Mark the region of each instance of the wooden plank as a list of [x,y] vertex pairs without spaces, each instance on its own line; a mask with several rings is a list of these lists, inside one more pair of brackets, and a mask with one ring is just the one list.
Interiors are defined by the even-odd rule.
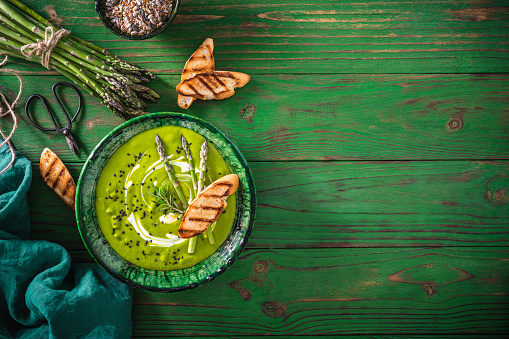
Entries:
[[[509,13],[506,0],[476,1],[396,1],[386,2],[374,1],[362,2],[357,0],[312,2],[306,1],[244,1],[183,1],[177,18],[168,30],[154,39],[138,42],[123,40],[107,30],[101,23],[90,1],[56,2],[48,5],[35,1],[25,1],[43,15],[51,18],[80,37],[91,41],[125,58],[159,74],[178,74],[189,56],[206,37],[214,37],[217,48],[215,52],[217,68],[245,71],[252,74],[293,73],[484,73],[509,71],[508,43]],[[22,67],[25,71],[47,74],[43,68],[34,65]]]
[[195,290],[170,295],[135,291],[133,310],[133,335],[154,337],[211,335],[217,336],[264,335],[368,335],[458,334],[473,335],[507,334],[509,330],[509,285],[509,248],[468,248],[371,249],[245,250],[239,259],[223,274],[211,282]]
[[[423,338],[428,339],[430,335],[389,335],[391,336],[374,334],[375,335],[346,335],[340,334],[342,335],[327,336],[329,335],[320,335],[321,339],[339,338],[346,339],[354,338],[357,339],[417,339]],[[476,338],[476,334],[447,335],[438,335],[434,334],[432,339],[455,339]],[[226,338],[231,339],[258,339],[267,338],[267,335],[255,336],[232,336],[230,335]],[[309,337],[309,335],[292,335],[288,336],[274,335],[270,336],[280,339],[288,339],[297,337]],[[162,338],[173,338],[177,336],[172,335],[158,334],[158,335],[153,337]],[[506,339],[506,336],[502,335],[496,335],[490,334],[490,338],[497,339]],[[133,338],[154,338],[144,335],[134,335]],[[193,338],[197,337],[178,336],[178,338],[182,339]],[[205,335],[208,337],[213,337],[215,336]]]
[[[431,246],[509,246],[509,162],[482,162],[478,161],[432,162],[412,162],[256,162],[251,164],[257,190],[258,205],[255,226],[247,245],[251,248],[320,247],[388,247]],[[32,224],[32,237],[59,243],[68,249],[84,249],[77,230],[74,215],[44,183],[35,168],[29,196]],[[71,172],[77,179],[81,164],[70,164]]]
[[[347,160],[470,159],[509,159],[509,75],[362,75],[348,76],[328,75],[254,76],[252,81],[232,98],[219,102],[196,102],[185,113],[197,116],[213,124],[227,134],[239,148],[248,161],[287,160]],[[39,77],[25,76],[25,89],[17,111],[20,118],[19,128],[13,139],[18,149],[32,161],[37,161],[43,148],[48,145],[65,161],[84,161],[98,142],[123,120],[115,116],[96,99],[84,93],[85,109],[74,125],[73,133],[83,152],[78,158],[73,157],[63,137],[55,133],[46,133],[35,129],[25,120],[22,106],[28,96],[39,92],[50,98],[50,85],[41,87]],[[184,111],[177,106],[174,86],[180,79],[176,76],[161,76],[154,88],[163,96],[159,102],[150,106],[148,111]],[[2,85],[13,90],[18,86],[13,77],[4,77]],[[46,77],[44,82],[49,84],[64,79],[63,77]],[[46,115],[42,114],[41,122],[49,123]],[[56,109],[56,103],[52,99],[49,104]],[[33,112],[45,112],[36,108]]]
[[[314,249],[244,250],[239,259],[223,274],[210,283],[191,291],[166,295],[135,290],[133,307],[134,337],[195,337],[205,335],[233,338],[265,336],[269,335],[279,337],[319,335],[326,338],[358,336],[362,338],[428,338],[432,332],[434,338],[477,338],[481,333],[492,338],[501,338],[508,333],[507,318],[508,314],[507,263],[508,248],[463,247],[459,248]],[[84,250],[70,251],[74,262],[91,261],[89,254]],[[493,325],[483,329],[484,323]]]

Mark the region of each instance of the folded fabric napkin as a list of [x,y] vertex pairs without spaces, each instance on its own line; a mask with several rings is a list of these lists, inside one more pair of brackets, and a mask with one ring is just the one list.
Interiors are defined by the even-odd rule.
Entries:
[[[116,280],[96,264],[71,264],[71,258],[67,251],[59,245],[41,240],[30,240],[30,226],[29,213],[26,196],[31,182],[31,163],[17,152],[15,164],[0,176],[0,338],[131,338],[131,323],[132,289]],[[8,147],[5,144],[0,150],[0,171],[12,160]]]

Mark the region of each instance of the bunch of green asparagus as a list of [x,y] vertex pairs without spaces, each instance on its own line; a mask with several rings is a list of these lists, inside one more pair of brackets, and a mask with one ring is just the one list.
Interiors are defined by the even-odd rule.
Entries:
[[[90,95],[100,97],[105,105],[117,115],[123,118],[143,114],[147,105],[143,99],[155,102],[160,96],[148,87],[141,85],[142,82],[149,82],[148,78],[157,79],[152,73],[124,61],[103,49],[88,42],[69,34],[61,38],[53,49],[50,56],[49,67],[55,70],[86,90]],[[55,33],[59,29],[34,11],[17,0],[0,0],[0,54],[27,59],[20,50],[24,46],[44,41],[47,27],[52,27]],[[35,55],[28,60],[41,63],[40,55]]]

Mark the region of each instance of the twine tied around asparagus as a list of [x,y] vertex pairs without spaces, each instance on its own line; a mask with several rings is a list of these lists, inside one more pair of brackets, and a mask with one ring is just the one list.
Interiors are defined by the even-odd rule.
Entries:
[[37,43],[29,44],[25,45],[21,47],[21,52],[25,57],[30,58],[35,54],[41,57],[41,63],[45,68],[50,69],[50,56],[52,51],[62,37],[69,35],[70,31],[63,29],[61,29],[55,32],[53,26],[48,26],[45,31],[45,41],[38,41]]
[[[4,144],[8,144],[11,154],[11,161],[5,168],[0,171],[0,175],[1,174],[11,167],[15,160],[15,154],[13,145],[10,139],[11,139],[17,127],[17,120],[16,116],[14,112],[14,108],[18,105],[20,96],[22,92],[23,86],[23,82],[21,77],[18,71],[10,69],[0,69],[0,73],[3,73],[16,76],[18,79],[20,84],[18,93],[16,97],[12,103],[9,102],[3,93],[0,92],[0,118],[3,118],[7,116],[11,116],[13,120],[13,126],[11,131],[7,137],[0,129],[0,134],[4,140],[0,145],[0,149]],[[0,53],[0,56],[5,55],[4,60],[0,61],[0,66],[4,66],[8,59],[8,56],[3,53]]]

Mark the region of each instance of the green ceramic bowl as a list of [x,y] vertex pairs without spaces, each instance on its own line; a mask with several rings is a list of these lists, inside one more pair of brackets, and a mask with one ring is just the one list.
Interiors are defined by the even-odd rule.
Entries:
[[[245,246],[254,221],[256,204],[255,189],[251,173],[245,160],[232,142],[220,131],[211,125],[197,118],[187,115],[175,113],[156,113],[146,115],[127,121],[110,132],[95,148],[87,160],[83,168],[77,185],[76,200],[76,215],[78,227],[83,241],[90,253],[99,264],[111,274],[121,281],[134,287],[146,290],[160,292],[175,292],[194,288],[213,279],[230,266]],[[232,229],[226,240],[213,255],[192,267],[186,269],[170,271],[156,271],[139,267],[127,261],[121,257],[112,249],[102,233],[98,224],[95,208],[95,191],[97,181],[104,167],[113,153],[124,143],[138,133],[154,128],[169,125],[173,125],[190,129],[200,134],[208,140],[221,154],[230,167],[231,171],[239,176],[239,188],[236,195],[237,210]]]

